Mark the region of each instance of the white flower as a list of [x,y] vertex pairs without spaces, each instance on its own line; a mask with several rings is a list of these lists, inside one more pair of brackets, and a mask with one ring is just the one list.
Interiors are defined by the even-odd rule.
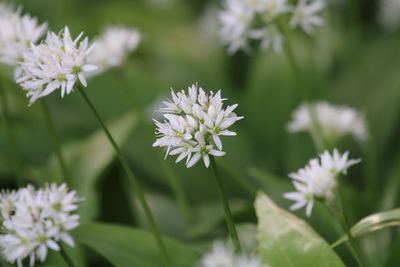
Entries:
[[287,4],[287,0],[257,0],[255,6],[255,11],[260,13],[260,15],[265,16],[269,20],[271,20],[279,16],[284,13],[288,12],[290,9],[289,5]]
[[396,0],[380,0],[380,6],[378,16],[378,20],[383,27],[389,31],[394,31],[400,28],[400,1]]
[[[346,135],[350,135],[358,140],[363,141],[367,139],[368,135],[366,128],[364,117],[355,109],[345,106],[335,106],[323,101],[321,101],[316,103],[310,104],[310,108],[312,108],[315,113],[316,119],[324,137],[335,140]],[[292,120],[288,125],[288,130],[291,132],[310,131],[314,130],[310,116],[309,108],[306,104],[302,104],[298,109],[294,111]]]
[[123,61],[128,57],[129,53],[133,52],[138,46],[141,40],[141,34],[136,30],[125,27],[119,26],[111,26],[107,27],[101,35],[94,39],[93,43],[95,43],[94,49],[88,58],[88,62],[99,67],[96,71],[96,74],[104,71],[110,68],[115,67],[122,65]]
[[333,154],[331,154],[327,151],[324,151],[320,156],[321,160],[321,164],[323,168],[328,170],[336,175],[337,174],[347,174],[347,169],[353,165],[357,164],[362,161],[360,160],[362,159],[354,159],[348,160],[348,156],[349,152],[347,151],[342,155],[341,156],[337,149],[333,149]]
[[248,44],[248,32],[252,22],[254,15],[254,11],[250,7],[245,4],[245,1],[241,0],[226,0],[224,4],[224,9],[219,15],[219,19],[221,24],[220,35],[221,40],[224,44],[228,45],[228,51],[232,54],[236,52],[241,49],[246,49]]
[[320,0],[299,0],[298,4],[294,9],[290,22],[290,26],[293,28],[300,26],[306,33],[310,35],[314,33],[314,27],[321,26],[323,25],[323,20],[317,13],[321,11],[325,7],[324,3]]
[[270,25],[266,27],[261,29],[255,29],[251,31],[250,30],[249,37],[256,40],[261,40],[260,47],[261,49],[265,51],[271,48],[272,48],[275,53],[278,53],[282,51],[282,47],[283,39],[282,35],[274,25]]
[[186,158],[186,163],[187,167],[191,167],[202,158],[207,168],[210,163],[209,155],[218,156],[222,156],[226,153],[222,151],[223,145],[220,136],[233,136],[237,134],[227,129],[237,121],[244,117],[239,117],[233,112],[238,105],[236,104],[223,109],[223,101],[226,100],[221,98],[221,92],[206,94],[203,89],[193,84],[188,90],[188,95],[183,90],[177,93],[171,90],[172,99],[164,102],[165,107],[158,110],[164,114],[164,121],[162,122],[155,120],[156,126],[156,134],[158,138],[152,146],[166,147],[167,151],[166,155],[179,155],[176,161],[176,163]]
[[332,155],[328,151],[324,151],[319,158],[311,159],[307,165],[296,172],[288,175],[293,181],[293,185],[297,191],[286,193],[282,196],[295,202],[290,208],[292,210],[296,210],[306,206],[306,215],[310,217],[315,200],[330,203],[334,198],[335,192],[337,185],[337,176],[340,174],[346,174],[349,167],[360,162],[359,158],[356,160],[354,159],[348,160],[348,154],[347,150],[342,156],[335,148]]
[[211,251],[203,256],[199,265],[199,267],[261,267],[261,262],[260,258],[255,256],[251,257],[244,255],[235,255],[233,248],[229,244],[225,244],[219,241],[214,242],[214,243]]
[[[65,184],[59,186],[51,184],[42,189],[36,190],[31,186],[21,189],[16,192],[8,193],[2,193],[0,196],[0,207],[7,207],[4,212],[2,208],[0,243],[0,251],[5,260],[13,264],[16,263],[20,266],[25,258],[29,258],[30,266],[34,266],[36,261],[44,262],[48,253],[48,249],[59,251],[60,247],[59,243],[62,241],[68,245],[74,246],[73,238],[69,235],[69,231],[75,228],[79,225],[79,215],[73,213],[77,208],[78,199],[75,191],[69,192]],[[8,212],[10,197],[13,201],[12,212]]]
[[[39,24],[37,18],[32,17],[28,14],[22,15],[20,9],[10,12],[11,7],[2,5],[0,8],[0,63],[5,65],[14,67],[17,66],[18,61],[22,60],[23,54],[29,47],[33,43],[38,42],[45,32],[47,28],[47,23]],[[17,78],[20,73],[20,69],[16,67],[15,74]]]
[[97,67],[87,63],[87,59],[88,55],[92,49],[93,45],[89,47],[88,38],[80,41],[83,34],[82,32],[74,41],[71,37],[68,27],[66,27],[58,34],[51,32],[48,33],[45,41],[39,45],[31,44],[31,48],[23,54],[23,59],[20,65],[22,72],[21,76],[17,81],[27,93],[27,96],[30,97],[30,104],[33,104],[37,99],[45,96],[51,93],[57,89],[61,89],[61,96],[71,93],[78,80],[83,86],[87,87],[86,77],[88,73],[96,69]]

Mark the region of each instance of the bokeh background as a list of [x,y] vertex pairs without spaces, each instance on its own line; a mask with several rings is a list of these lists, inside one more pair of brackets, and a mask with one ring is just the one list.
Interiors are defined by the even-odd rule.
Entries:
[[[286,129],[293,110],[302,102],[301,91],[283,54],[264,52],[238,53],[232,57],[219,42],[217,13],[222,1],[187,0],[22,0],[11,3],[23,5],[25,11],[49,23],[51,30],[58,31],[67,24],[74,36],[83,31],[90,37],[96,36],[106,25],[123,25],[136,28],[142,33],[143,41],[121,68],[114,69],[90,81],[87,91],[103,117],[111,126],[147,194],[163,233],[184,242],[202,252],[215,238],[226,238],[223,214],[211,172],[198,163],[191,170],[169,158],[163,161],[164,151],[152,147],[155,137],[151,118],[159,115],[152,111],[158,107],[160,101],[169,96],[170,88],[183,89],[196,82],[205,89],[214,91],[221,89],[229,104],[239,103],[238,113],[246,118],[234,125],[238,137],[228,137],[223,140],[227,155],[219,162],[237,223],[255,224],[256,220],[253,204],[257,190],[266,191],[280,206],[287,207],[291,204],[282,198],[282,193],[292,190],[287,174],[300,168],[317,153],[308,134],[289,134]],[[349,150],[352,157],[364,159],[362,163],[352,168],[344,183],[346,194],[345,201],[352,223],[372,213],[393,208],[399,205],[400,179],[400,33],[395,22],[382,24],[382,2],[373,0],[346,1],[328,0],[329,6],[324,13],[325,23],[312,38],[300,33],[291,35],[291,42],[314,99],[353,106],[366,115],[370,137],[368,143],[360,144],[350,138],[342,140],[338,147],[341,151]],[[73,187],[85,198],[81,214],[83,219],[147,227],[144,219],[127,184],[122,170],[91,112],[77,93],[62,98],[56,92],[47,98],[66,154]],[[23,91],[3,74],[3,84],[7,87],[12,109],[12,120],[17,129],[18,152],[24,178],[38,184],[48,181],[58,172],[50,136],[39,104],[29,107]],[[371,266],[400,266],[400,239],[396,230],[390,229],[362,238],[362,247]],[[337,226],[323,206],[317,206],[314,215],[306,220],[330,243],[339,237]],[[16,184],[10,166],[4,124],[0,124],[0,188],[14,188]],[[188,209],[190,216],[184,216],[175,202],[169,179],[171,175],[178,177],[189,204]],[[93,266],[112,266],[90,251],[85,259]],[[336,250],[349,266],[356,266],[344,245]],[[298,211],[297,215],[304,218],[304,211]]]

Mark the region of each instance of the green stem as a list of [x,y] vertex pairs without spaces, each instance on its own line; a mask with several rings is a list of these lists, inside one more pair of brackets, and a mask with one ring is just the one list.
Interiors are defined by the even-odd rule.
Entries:
[[54,148],[56,153],[60,168],[61,172],[63,176],[60,180],[59,182],[63,182],[67,180],[68,178],[68,172],[62,151],[58,133],[57,134],[56,128],[53,121],[50,110],[45,98],[42,98],[40,102],[42,107],[43,113],[45,117],[46,122],[49,129]]
[[342,228],[346,235],[347,235],[351,251],[359,266],[362,267],[366,266],[363,261],[363,258],[359,247],[351,232],[350,224],[345,212],[343,203],[341,198],[340,189],[338,189],[338,192],[336,197],[339,207],[339,212],[336,212],[336,216],[341,224]]
[[257,191],[257,187],[252,183],[251,183],[247,180],[244,179],[242,175],[241,175],[236,171],[231,168],[224,160],[220,160],[219,163],[222,169],[224,169],[233,179],[237,184],[239,186],[245,190],[247,194],[251,197],[254,197],[254,195]]
[[21,175],[20,169],[21,171],[20,164],[18,154],[18,148],[16,134],[15,130],[14,125],[11,120],[10,117],[8,102],[4,86],[3,85],[1,89],[0,87],[0,98],[3,116],[6,126],[8,138],[11,147],[10,152],[10,159],[12,168],[18,185],[21,186],[25,183]]
[[218,170],[217,165],[213,156],[210,155],[210,160],[213,171],[215,178],[216,183],[219,191],[225,214],[225,217],[229,233],[233,242],[234,247],[237,252],[241,252],[241,247],[237,232],[235,226],[231,211],[229,205],[223,184]]
[[122,152],[105,124],[91,101],[83,89],[78,85],[78,89],[81,94],[98,121],[114,149],[121,164],[133,188],[134,193],[137,195],[149,224],[152,229],[155,238],[161,253],[164,260],[164,265],[169,267],[171,266],[169,257],[161,235],[161,234],[155,221],[143,191],[136,177],[132,171],[129,165],[128,161]]
[[68,267],[75,267],[74,263],[73,262],[64,249],[61,244],[59,244],[60,246],[60,253],[61,255]]
[[306,106],[311,120],[311,128],[310,132],[313,141],[318,151],[322,151],[328,146],[324,137],[323,137],[321,128],[318,122],[317,115],[314,109],[311,104],[311,93],[309,87],[304,80],[302,74],[301,70],[296,60],[292,47],[291,48],[289,37],[284,27],[276,20],[276,25],[278,29],[282,34],[284,38],[283,47],[284,52],[289,64],[302,92],[304,101],[306,102]]

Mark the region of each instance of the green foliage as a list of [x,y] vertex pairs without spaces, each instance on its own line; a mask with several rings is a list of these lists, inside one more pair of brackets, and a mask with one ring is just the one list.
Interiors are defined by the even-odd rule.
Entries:
[[327,266],[332,267],[345,266],[340,259],[324,240],[309,226],[302,220],[275,205],[273,201],[266,195],[259,192],[255,204],[258,220],[258,237],[259,245],[258,250],[262,258],[262,262],[271,266],[290,266],[303,267],[310,266],[320,267]]
[[[157,267],[162,266],[163,262],[158,250],[156,243],[152,234],[148,231],[122,226],[108,224],[92,223],[90,224],[83,224],[74,231],[74,237],[81,243],[100,254],[116,267],[131,267],[135,266],[148,267]],[[165,240],[172,262],[172,266],[180,267],[193,266],[198,259],[198,255],[190,248],[176,241],[166,238]]]

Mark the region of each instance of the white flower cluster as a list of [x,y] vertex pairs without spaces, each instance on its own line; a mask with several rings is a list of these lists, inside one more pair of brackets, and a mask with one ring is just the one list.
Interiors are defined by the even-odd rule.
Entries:
[[360,162],[360,159],[348,159],[348,151],[341,155],[335,148],[332,154],[325,150],[318,158],[311,159],[307,165],[296,172],[288,175],[293,181],[293,185],[297,191],[283,194],[285,198],[295,201],[295,203],[289,208],[293,210],[299,209],[306,206],[306,215],[310,217],[315,200],[327,203],[333,200],[337,184],[337,176],[340,174],[346,174],[349,167]]
[[305,32],[310,35],[314,33],[315,27],[323,25],[323,20],[318,14],[325,6],[323,0],[298,0],[296,5],[289,4],[288,0],[225,0],[224,7],[219,16],[221,26],[220,35],[222,42],[227,45],[229,53],[234,53],[241,49],[245,50],[249,50],[249,42],[252,40],[258,40],[262,49],[266,50],[272,47],[275,52],[280,52],[283,40],[282,34],[277,27],[277,21],[283,19],[288,15],[291,17],[287,24],[293,29],[299,27]]
[[125,27],[119,26],[111,26],[106,28],[102,34],[98,37],[92,42],[96,44],[91,54],[89,55],[88,62],[94,65],[98,66],[98,68],[95,72],[95,74],[99,74],[105,71],[110,68],[120,66],[130,53],[134,51],[138,46],[141,40],[141,34],[136,30]]
[[312,119],[310,116],[309,108],[314,109],[316,120],[324,138],[331,140],[336,140],[342,136],[349,135],[360,141],[366,141],[368,134],[364,117],[356,110],[350,107],[344,106],[334,106],[325,101],[321,101],[309,105],[303,104],[293,112],[292,120],[288,125],[288,130],[291,132],[312,131],[313,127]]
[[[44,34],[47,28],[47,23],[39,24],[37,18],[32,17],[28,14],[21,15],[21,9],[14,10],[11,6],[2,3],[0,6],[0,63],[8,66],[15,67],[17,66],[18,61],[22,60],[23,53],[27,50],[32,43],[37,43]],[[20,68],[15,68],[15,78],[20,74]]]
[[235,255],[233,250],[231,246],[225,244],[217,241],[213,245],[212,251],[202,257],[199,267],[261,267],[261,261],[259,257],[249,257],[243,254],[241,255]]
[[96,66],[87,63],[87,58],[94,45],[89,46],[89,42],[87,37],[80,41],[83,34],[82,32],[74,41],[71,37],[68,26],[58,34],[53,32],[49,32],[44,42],[40,43],[39,45],[31,44],[31,46],[23,55],[23,59],[20,65],[22,72],[21,76],[16,80],[27,92],[27,96],[30,97],[30,104],[33,104],[37,99],[45,96],[51,93],[57,89],[61,89],[61,97],[72,92],[78,80],[83,86],[87,86],[86,78],[87,74],[96,69]]
[[226,154],[222,151],[223,145],[220,136],[233,136],[237,134],[227,129],[243,117],[239,117],[233,112],[238,105],[235,104],[224,109],[223,104],[224,99],[221,96],[221,92],[206,94],[203,89],[196,84],[189,87],[187,95],[183,90],[177,93],[171,90],[172,100],[164,101],[165,107],[160,109],[165,119],[163,122],[155,120],[156,126],[156,134],[158,138],[152,146],[167,147],[167,155],[179,155],[176,161],[176,163],[186,158],[186,164],[189,169],[202,158],[206,167],[210,164],[209,154],[218,157]]
[[73,213],[77,208],[78,199],[75,191],[69,191],[65,183],[58,187],[56,184],[46,185],[43,189],[36,190],[31,186],[16,191],[8,192],[2,192],[0,195],[1,222],[0,245],[0,253],[8,263],[16,263],[21,266],[25,258],[29,258],[30,266],[33,266],[37,260],[44,262],[47,256],[48,249],[59,251],[61,241],[70,246],[74,246],[74,241],[68,232],[79,225],[79,215]]

